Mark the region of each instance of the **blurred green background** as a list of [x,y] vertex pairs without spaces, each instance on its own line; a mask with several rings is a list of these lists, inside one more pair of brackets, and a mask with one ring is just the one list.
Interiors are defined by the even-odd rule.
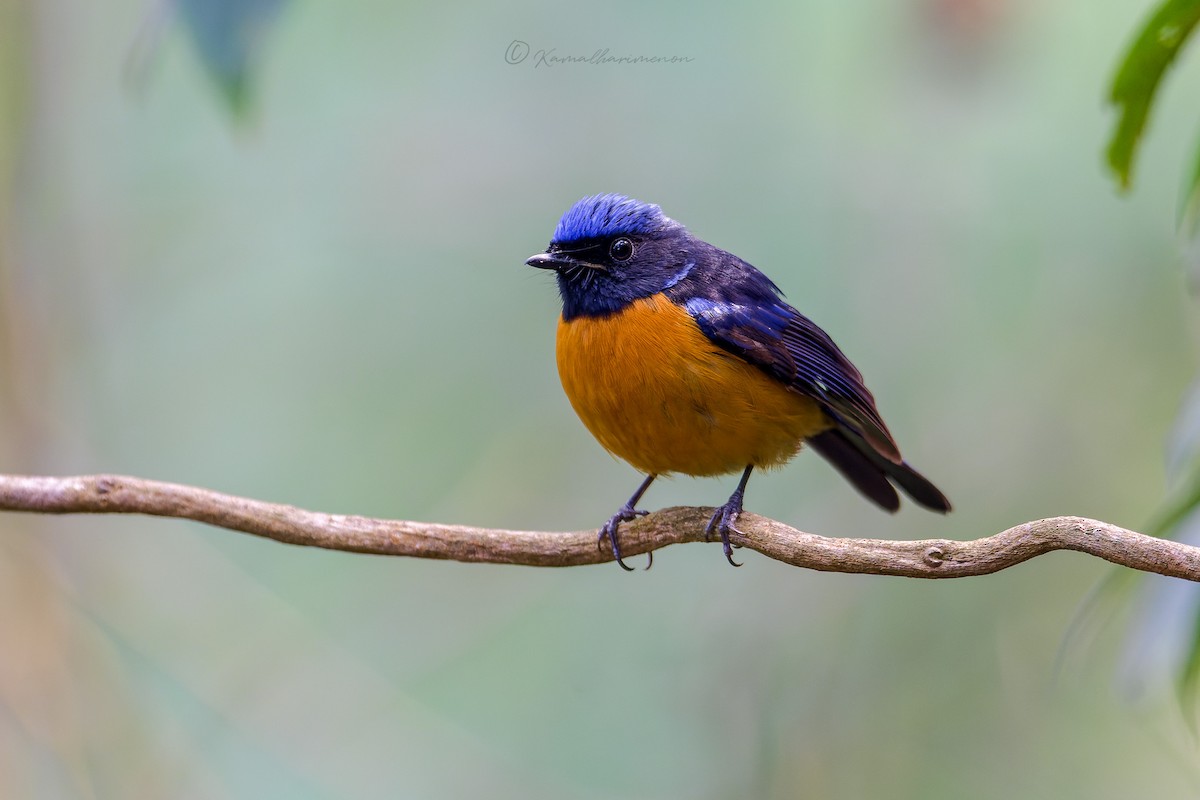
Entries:
[[[1192,305],[1174,212],[1194,125],[1200,63],[1189,53],[1162,92],[1131,197],[1118,197],[1100,159],[1112,119],[1101,103],[1107,80],[1149,4],[980,0],[700,4],[290,3],[266,35],[246,114],[235,121],[184,32],[171,27],[134,82],[122,76],[149,7],[136,2],[0,1],[0,472],[125,472],[334,512],[524,528],[594,528],[633,491],[639,476],[603,453],[573,415],[554,374],[554,283],[521,262],[544,247],[560,214],[581,195],[614,190],[657,203],[699,235],[763,268],[860,365],[907,457],[949,494],[955,514],[879,514],[814,455],[751,483],[747,507],[813,532],[838,536],[975,538],[1042,515],[1081,514],[1139,528],[1164,496],[1163,441],[1195,365]],[[557,570],[410,561],[297,549],[175,520],[0,515],[0,796],[7,798],[841,798],[1191,798],[1200,779],[1196,741],[1164,686],[1130,697],[1115,680],[1119,625],[1062,648],[1071,617],[1106,565],[1076,554],[1052,554],[994,576],[946,583],[805,573],[746,552],[744,569],[730,570],[716,545],[668,548],[649,573],[623,574],[614,565]],[[645,506],[723,502],[735,480],[657,483]],[[539,48],[562,54],[682,55],[687,63],[534,66]],[[504,60],[514,39],[534,51],[519,65]]]

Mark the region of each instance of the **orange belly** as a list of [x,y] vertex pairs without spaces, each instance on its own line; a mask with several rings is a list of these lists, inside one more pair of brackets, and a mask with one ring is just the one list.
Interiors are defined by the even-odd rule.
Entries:
[[557,334],[557,363],[563,387],[578,416],[604,448],[648,474],[682,473],[703,476],[739,471],[750,465],[766,468],[783,464],[797,453],[803,439],[831,427],[832,423],[813,400],[790,391],[756,367],[720,349],[703,334],[687,312],[660,295],[636,301],[621,312],[601,318],[583,317],[559,322]]

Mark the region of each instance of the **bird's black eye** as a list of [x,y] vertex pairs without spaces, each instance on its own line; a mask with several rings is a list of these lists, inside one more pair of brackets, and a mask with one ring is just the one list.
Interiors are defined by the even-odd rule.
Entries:
[[628,260],[632,257],[634,250],[634,245],[628,238],[618,238],[613,241],[610,246],[609,255],[614,261],[623,262]]

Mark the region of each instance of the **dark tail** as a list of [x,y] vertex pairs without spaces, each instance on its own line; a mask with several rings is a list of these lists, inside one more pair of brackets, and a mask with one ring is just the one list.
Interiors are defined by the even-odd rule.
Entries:
[[917,503],[930,510],[944,513],[951,510],[950,502],[933,484],[904,462],[894,463],[875,452],[869,444],[835,427],[807,440],[814,450],[821,455],[864,495],[887,511],[894,512],[899,509],[900,499],[892,485],[893,482]]

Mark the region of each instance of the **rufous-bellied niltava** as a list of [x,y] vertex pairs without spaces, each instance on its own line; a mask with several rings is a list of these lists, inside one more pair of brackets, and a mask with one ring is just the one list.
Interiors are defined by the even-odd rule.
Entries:
[[581,420],[603,447],[647,476],[634,494],[600,529],[599,545],[608,537],[616,561],[625,569],[618,538],[619,524],[647,513],[634,508],[655,478],[673,473],[709,477],[743,470],[736,491],[710,518],[705,535],[719,534],[727,560],[734,565],[730,535],[742,510],[745,488],[753,469],[783,466],[807,443],[868,498],[889,512],[899,509],[898,487],[920,505],[937,512],[949,512],[950,502],[935,486],[904,461],[859,372],[825,332],[782,299],[782,293],[770,279],[749,263],[698,238],[655,206],[613,193],[582,198],[563,215],[545,252],[528,258],[527,265],[554,271],[563,307],[557,330],[557,364],[563,388]]

